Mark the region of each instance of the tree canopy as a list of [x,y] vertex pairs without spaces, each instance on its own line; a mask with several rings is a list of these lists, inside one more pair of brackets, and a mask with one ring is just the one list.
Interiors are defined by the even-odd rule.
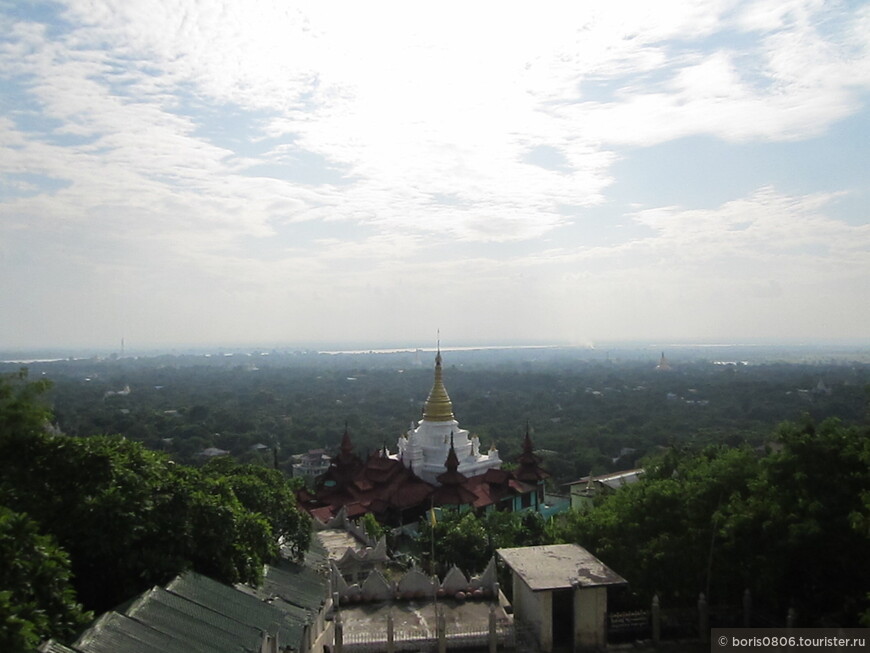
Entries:
[[433,536],[436,565],[444,571],[455,565],[467,574],[482,572],[498,548],[539,545],[545,542],[545,522],[539,513],[533,511],[513,512],[491,511],[480,517],[471,512],[463,512],[447,508],[441,510],[434,524],[429,518],[420,522],[420,533],[418,541],[422,553],[430,550]]
[[62,639],[70,637],[87,624],[91,617],[77,601],[70,580],[69,560],[67,554],[59,548],[52,537],[39,532],[37,524],[27,516],[0,505],[0,609],[0,650],[11,652],[34,650],[43,638],[48,635]]
[[[107,610],[153,585],[163,583],[182,570],[192,569],[227,583],[260,581],[263,564],[278,556],[280,538],[297,557],[305,551],[310,533],[309,519],[296,510],[291,484],[278,471],[217,460],[203,470],[176,464],[167,456],[119,436],[68,437],[47,427],[48,412],[37,402],[45,384],[27,382],[22,375],[0,381],[0,503],[13,511],[25,514],[68,555],[76,596],[89,610]],[[42,635],[64,635],[34,623],[34,628]],[[59,583],[63,580],[62,555],[58,559]],[[17,595],[22,589],[0,587]]]
[[846,426],[831,418],[816,426],[811,422],[780,425],[770,449],[764,453],[748,448],[709,447],[697,452],[673,449],[648,465],[645,478],[603,500],[587,514],[570,513],[559,520],[553,530],[560,541],[575,541],[586,547],[628,579],[635,593],[647,602],[654,592],[671,604],[692,602],[703,591],[712,603],[737,603],[745,588],[750,589],[757,603],[773,614],[783,615],[793,606],[805,625],[856,624],[867,611],[866,592],[870,584],[870,535],[866,526],[870,517],[870,439],[866,428]]

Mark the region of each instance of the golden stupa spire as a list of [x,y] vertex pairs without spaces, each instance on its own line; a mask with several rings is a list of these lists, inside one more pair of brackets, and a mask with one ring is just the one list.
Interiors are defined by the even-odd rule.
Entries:
[[441,422],[454,420],[451,401],[444,386],[442,376],[442,362],[440,350],[440,338],[439,336],[435,365],[435,374],[433,386],[425,403],[423,414],[423,419],[427,421]]

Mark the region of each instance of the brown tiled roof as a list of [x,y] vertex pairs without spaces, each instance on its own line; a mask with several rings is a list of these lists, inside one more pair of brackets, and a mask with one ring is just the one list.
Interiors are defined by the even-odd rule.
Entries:
[[517,459],[518,467],[513,476],[520,480],[533,483],[537,483],[545,479],[550,477],[550,474],[540,467],[540,459],[533,453],[533,449],[528,427],[527,425],[523,446],[523,451]]
[[458,471],[459,462],[455,451],[453,434],[451,433],[450,446],[447,459],[445,463],[446,471],[435,478],[442,484],[434,490],[432,497],[434,505],[466,505],[475,503],[476,495],[466,487],[468,478]]
[[350,438],[346,430],[342,442],[341,453],[335,457],[328,471],[318,479],[317,488],[313,494],[303,490],[298,493],[299,505],[320,519],[335,515],[343,506],[347,508],[349,518],[371,512],[379,517],[430,505],[469,505],[479,508],[498,503],[511,496],[533,492],[541,480],[549,476],[538,464],[538,458],[534,455],[527,428],[523,451],[518,460],[519,466],[516,472],[490,468],[483,474],[469,478],[458,471],[459,464],[452,440],[445,466],[445,472],[436,477],[441,486],[435,487],[417,477],[411,468],[406,468],[403,462],[389,457],[384,449],[374,452],[364,462],[353,453]]
[[433,504],[437,506],[448,505],[473,505],[477,497],[474,492],[468,489],[462,484],[450,485],[443,485],[435,489],[432,495]]
[[485,474],[470,478],[464,486],[475,495],[475,499],[472,505],[476,508],[482,508],[489,505],[496,504],[505,498],[514,494],[514,492],[509,484],[510,478],[510,472],[505,472],[499,475],[489,474],[489,471],[503,471],[501,470],[489,470]]

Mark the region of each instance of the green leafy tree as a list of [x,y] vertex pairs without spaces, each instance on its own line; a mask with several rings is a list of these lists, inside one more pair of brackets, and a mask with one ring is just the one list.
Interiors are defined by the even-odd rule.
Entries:
[[282,543],[286,552],[296,559],[301,559],[308,547],[310,539],[310,516],[297,509],[295,491],[298,486],[296,481],[286,477],[278,470],[254,464],[237,464],[231,457],[223,456],[212,460],[203,469],[203,473],[208,477],[224,480],[230,487],[245,509],[262,515],[268,523],[275,538]]
[[40,641],[51,637],[63,640],[69,639],[88,623],[90,616],[77,601],[71,584],[68,555],[57,546],[53,538],[40,533],[36,523],[25,515],[0,506],[0,606],[0,650],[15,653],[34,650]]
[[490,555],[494,555],[496,549],[504,548],[541,545],[545,537],[545,522],[541,514],[530,510],[518,512],[493,511],[485,514],[480,520],[489,540],[488,551]]
[[365,513],[362,518],[362,524],[365,531],[368,536],[376,541],[386,534],[386,529],[380,524],[372,513]]
[[648,466],[648,475],[638,483],[621,489],[585,515],[570,513],[559,520],[551,532],[559,541],[573,541],[585,546],[629,580],[633,589],[647,601],[655,591],[669,604],[690,603],[703,591],[712,602],[738,602],[744,588],[750,589],[758,607],[781,619],[794,606],[803,625],[857,625],[868,614],[866,588],[870,582],[869,539],[865,526],[870,515],[865,489],[870,486],[870,439],[865,429],[845,426],[835,420],[827,420],[817,427],[809,421],[802,425],[784,424],[777,430],[774,450],[762,456],[747,448],[710,447],[699,453],[674,450]]
[[191,568],[225,582],[258,582],[263,564],[278,555],[278,538],[283,536],[294,553],[304,551],[310,533],[307,520],[296,514],[292,494],[268,470],[227,468],[227,475],[216,469],[207,472],[174,463],[165,456],[118,436],[67,437],[44,429],[45,413],[34,401],[40,388],[31,384],[14,389],[0,384],[0,397],[6,398],[5,410],[0,411],[0,495],[11,509],[28,514],[69,553],[78,597],[89,609],[106,610],[152,585],[162,583],[183,570]]
[[483,570],[489,559],[489,553],[486,532],[474,514],[469,512],[462,515],[458,514],[442,521],[435,526],[436,536],[436,559],[448,568],[454,565],[460,568],[467,574],[477,573]]
[[48,380],[30,381],[26,369],[22,369],[15,373],[0,376],[0,436],[11,433],[32,433],[44,430],[51,417],[51,412],[46,404],[42,400],[42,395],[52,386]]
[[434,526],[427,520],[421,523],[420,545],[423,550],[430,545],[434,534],[435,559],[443,569],[455,565],[468,574],[480,573],[495,554],[496,549],[519,546],[531,546],[543,543],[545,535],[545,523],[541,515],[533,511],[511,512],[491,511],[481,518],[470,512],[461,512],[450,509],[443,509]]
[[734,575],[725,552],[728,544],[720,537],[729,501],[748,492],[748,482],[757,471],[757,461],[752,451],[745,448],[710,447],[698,454],[674,451],[648,467],[647,476],[640,482],[623,488],[603,501],[587,514],[572,512],[562,517],[553,532],[557,540],[577,542],[586,547],[629,580],[634,591],[646,597],[656,593],[669,603],[694,601],[701,591],[713,599],[741,595],[743,587],[733,587]]
[[777,448],[761,461],[758,475],[750,482],[750,491],[738,507],[734,505],[727,535],[738,545],[735,549],[749,576],[755,580],[755,593],[780,612],[794,606],[805,622],[814,625],[856,624],[860,613],[868,613],[866,590],[870,583],[870,533],[866,528],[870,515],[867,489],[870,485],[870,435],[866,428],[844,425],[836,419],[828,419],[817,426],[807,419],[803,424],[785,423],[776,433]]

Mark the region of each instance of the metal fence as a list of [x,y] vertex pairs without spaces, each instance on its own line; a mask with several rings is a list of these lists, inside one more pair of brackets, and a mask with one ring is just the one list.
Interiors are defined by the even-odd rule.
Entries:
[[612,643],[620,643],[651,638],[652,627],[651,614],[650,610],[636,610],[621,612],[609,613],[607,621],[607,642]]
[[650,610],[637,610],[607,613],[607,640],[611,643],[621,643],[640,640],[670,640],[705,639],[709,634],[709,629],[715,627],[783,627],[794,621],[795,617],[793,611],[781,618],[774,617],[753,607],[751,597],[748,590],[744,595],[742,604],[722,605],[709,606],[701,594],[696,606],[676,607],[666,607],[659,604],[658,599],[654,598]]
[[[491,633],[489,628],[464,628],[451,625],[446,628],[444,637],[447,650],[466,649],[471,650],[476,649],[487,650],[492,636],[494,636],[498,650],[514,650],[516,645],[516,631],[513,622],[496,624],[495,632]],[[342,653],[382,653],[389,650],[387,628],[385,624],[384,630],[377,633],[370,631],[356,631],[345,628],[342,635]],[[409,629],[405,628],[397,628],[393,631],[392,648],[395,652],[406,651],[434,652],[438,650],[438,633],[424,628]]]

